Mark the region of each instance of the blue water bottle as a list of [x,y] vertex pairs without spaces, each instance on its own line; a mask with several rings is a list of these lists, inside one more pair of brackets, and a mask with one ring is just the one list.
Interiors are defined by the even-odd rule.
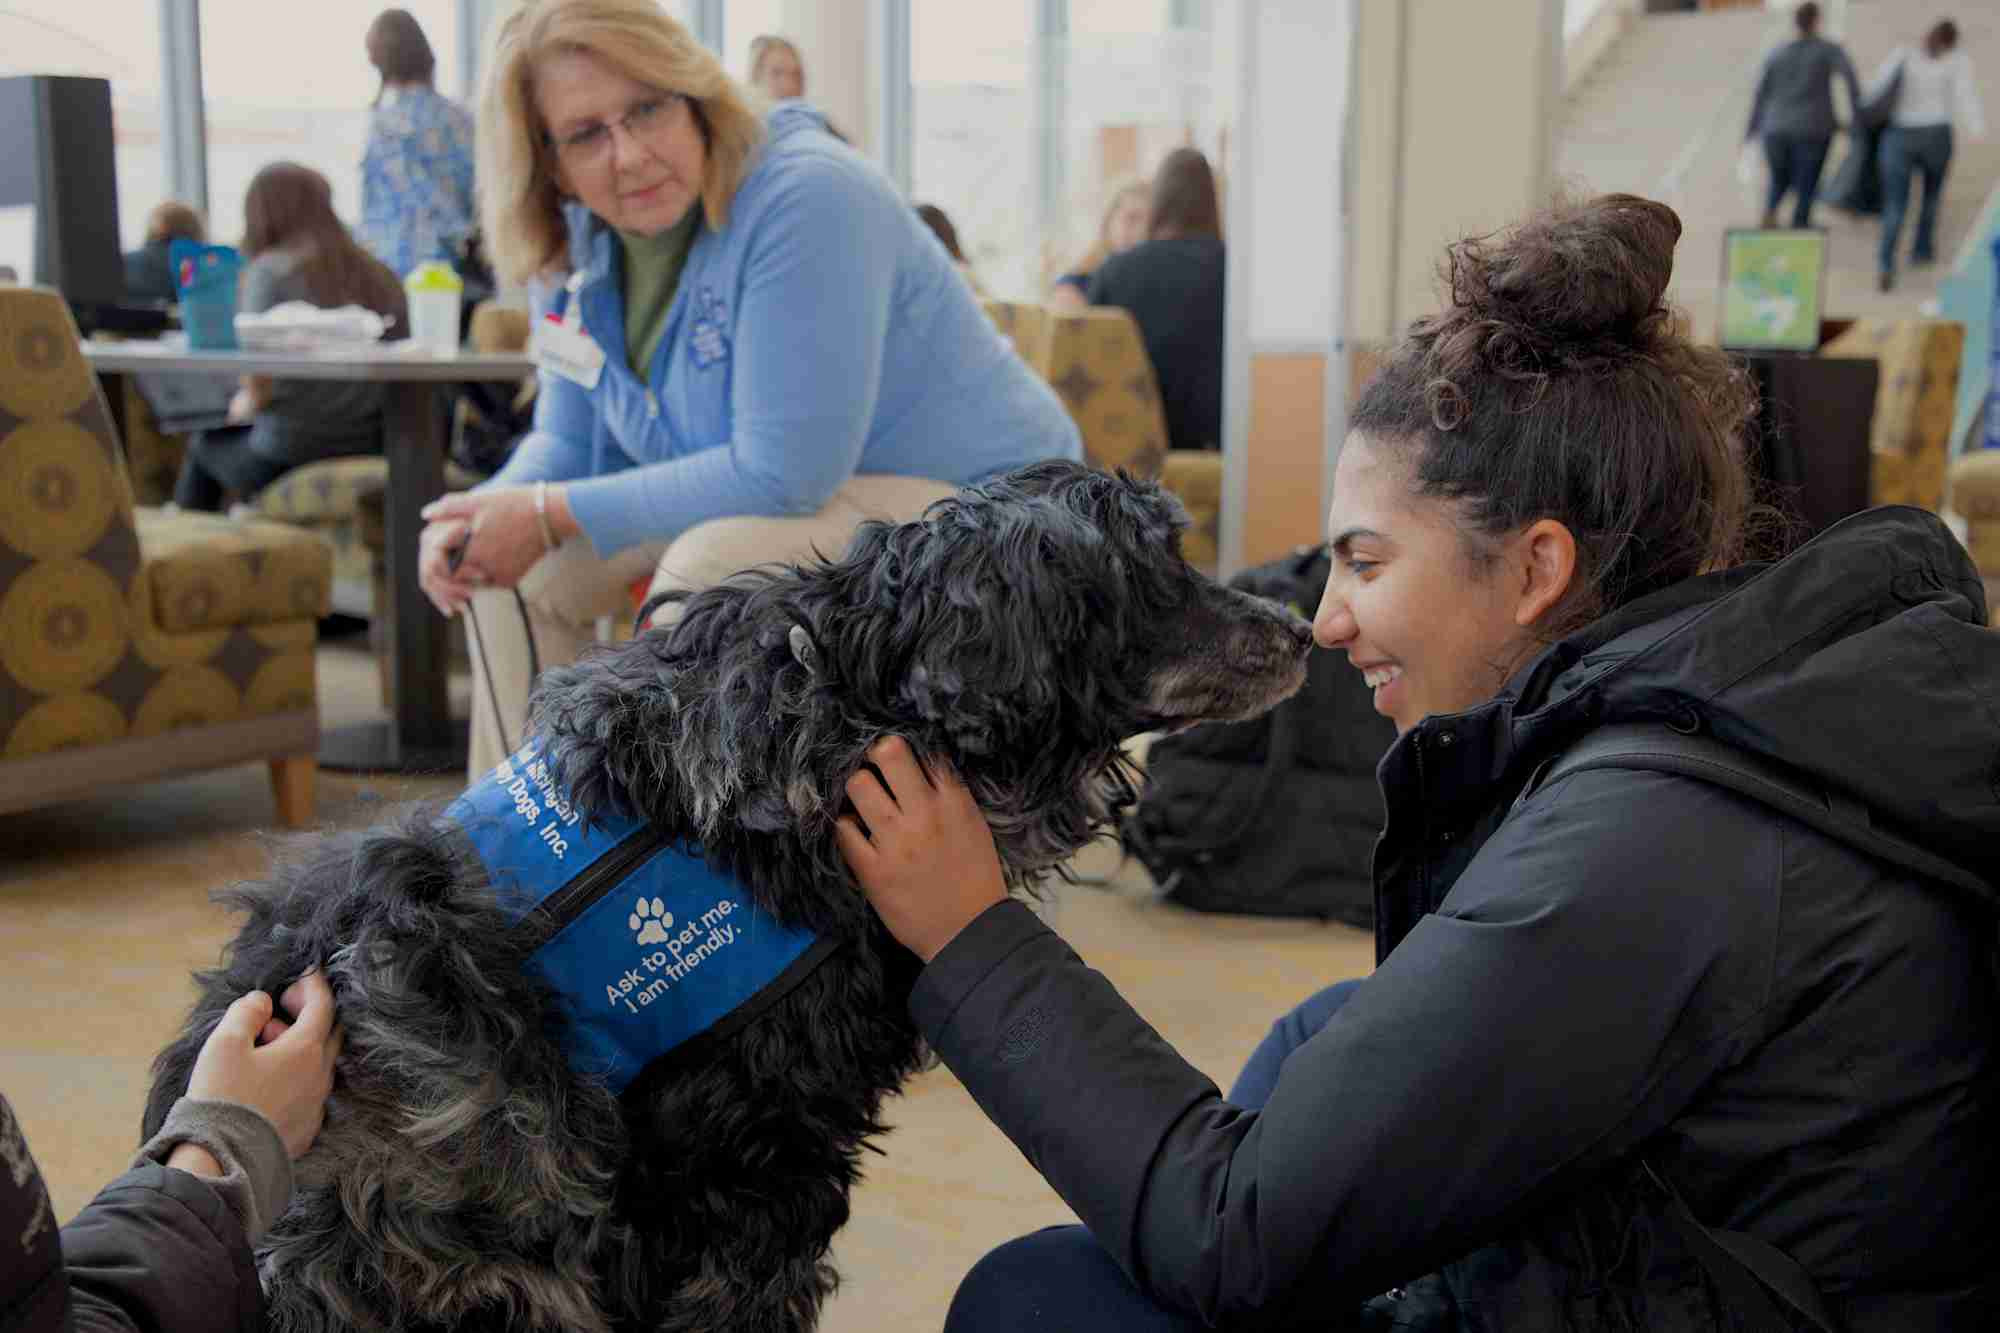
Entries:
[[237,308],[237,291],[242,263],[240,253],[233,247],[204,244],[177,237],[169,243],[169,257],[174,273],[182,325],[190,349],[213,350],[235,350],[238,346],[234,325]]

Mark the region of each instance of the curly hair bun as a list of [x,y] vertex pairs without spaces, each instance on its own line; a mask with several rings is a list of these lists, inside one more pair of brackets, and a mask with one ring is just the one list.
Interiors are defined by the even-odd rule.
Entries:
[[1448,277],[1452,307],[1447,316],[1498,324],[1533,341],[1586,344],[1610,341],[1631,346],[1649,346],[1660,329],[1675,244],[1683,231],[1678,215],[1664,204],[1627,194],[1612,194],[1544,210],[1505,233],[1463,241],[1449,250]]

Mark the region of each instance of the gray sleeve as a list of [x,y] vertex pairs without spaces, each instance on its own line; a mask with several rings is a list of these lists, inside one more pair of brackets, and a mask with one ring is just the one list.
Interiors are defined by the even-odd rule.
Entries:
[[1754,95],[1744,136],[1746,140],[1756,137],[1758,133],[1763,111],[1768,94],[1773,68],[1776,58],[1776,52],[1772,52],[1763,63]]
[[274,252],[260,256],[244,271],[239,289],[238,308],[241,313],[259,314],[287,300],[298,299],[301,295],[295,282],[296,268],[285,256]]
[[1858,121],[1863,103],[1862,91],[1857,73],[1848,54],[1844,48],[1836,47],[1837,63],[1837,73],[1845,80],[1850,96],[1850,113]]
[[291,1160],[274,1126],[261,1113],[236,1103],[183,1097],[174,1104],[158,1132],[140,1150],[132,1165],[164,1164],[175,1147],[191,1141],[210,1152],[225,1169],[223,1178],[207,1181],[239,1219],[253,1246],[288,1204],[294,1187]]

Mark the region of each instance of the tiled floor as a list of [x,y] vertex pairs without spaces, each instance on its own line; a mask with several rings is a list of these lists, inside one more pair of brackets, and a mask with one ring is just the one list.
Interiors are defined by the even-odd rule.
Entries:
[[[15,1105],[63,1218],[73,1214],[123,1163],[134,1145],[150,1058],[178,1024],[191,995],[188,972],[212,960],[233,926],[207,899],[212,888],[259,869],[271,807],[264,766],[250,764],[174,782],[113,790],[93,800],[0,818],[0,1087]],[[830,1333],[937,1328],[959,1276],[989,1247],[1016,1234],[1070,1217],[1064,1207],[981,1114],[947,1070],[916,1078],[888,1113],[895,1127],[854,1201],[854,1218],[835,1246],[844,1281],[822,1324]],[[1110,889],[1071,888],[1053,910],[1054,923],[1193,1062],[1224,1084],[1276,1015],[1319,985],[1366,970],[1373,946],[1363,932],[1313,923],[1208,917],[1149,902],[1143,872],[1132,868]],[[449,794],[452,780],[388,781],[321,774],[320,806],[328,822],[361,822],[396,800]],[[353,648],[327,647],[321,653],[321,689],[329,722],[365,716],[375,707],[370,662]]]

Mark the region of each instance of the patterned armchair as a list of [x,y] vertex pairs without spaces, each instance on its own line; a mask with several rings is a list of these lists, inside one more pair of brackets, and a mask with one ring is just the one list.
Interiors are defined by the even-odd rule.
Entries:
[[1965,339],[1964,326],[1956,321],[1931,319],[1861,319],[1823,347],[1821,356],[1877,359],[1880,377],[1870,435],[1872,457],[1869,496],[1871,504],[1907,504],[1935,511],[1943,510],[1960,363]]
[[1086,460],[1099,468],[1123,468],[1141,477],[1156,477],[1182,500],[1193,521],[1183,544],[1189,562],[1212,570],[1217,562],[1222,458],[1216,451],[1168,450],[1166,425],[1156,378],[1136,322],[1121,308],[1095,307],[1079,312],[1046,312],[1045,358],[1039,368],[1069,410],[1081,430]]
[[0,288],[0,815],[74,797],[104,787],[263,758],[269,761],[280,821],[296,827],[311,820],[318,726],[314,652],[330,584],[325,544],[283,526],[137,508],[105,403],[62,297],[38,288]]
[[1042,305],[986,299],[981,303],[989,317],[1014,346],[1018,355],[1031,366],[1039,369],[1045,363],[1051,311]]

